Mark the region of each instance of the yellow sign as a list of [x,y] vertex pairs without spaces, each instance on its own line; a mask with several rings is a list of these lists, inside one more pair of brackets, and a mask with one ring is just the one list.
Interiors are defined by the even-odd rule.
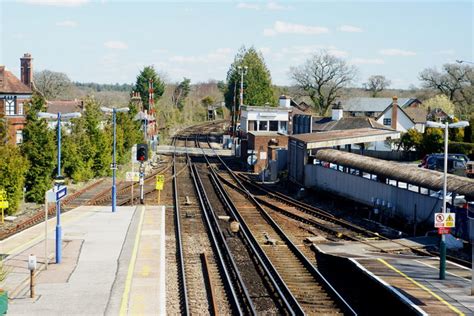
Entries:
[[9,207],[9,204],[7,200],[7,196],[5,190],[1,189],[3,190],[0,190],[0,200],[1,218],[1,222],[3,225],[4,221],[4,209],[5,209]]
[[455,215],[450,213],[449,212],[446,218],[445,223],[445,225],[443,226],[450,228],[455,227]]
[[160,190],[159,191],[163,190],[165,178],[164,175],[157,175],[156,180],[156,190]]
[[8,208],[9,206],[9,205],[8,201],[0,201],[0,207],[1,209]]

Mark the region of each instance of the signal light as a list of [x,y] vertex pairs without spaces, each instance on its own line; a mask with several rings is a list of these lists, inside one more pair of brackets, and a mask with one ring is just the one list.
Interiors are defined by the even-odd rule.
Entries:
[[136,160],[141,162],[149,160],[148,159],[148,145],[146,144],[137,144],[137,153]]

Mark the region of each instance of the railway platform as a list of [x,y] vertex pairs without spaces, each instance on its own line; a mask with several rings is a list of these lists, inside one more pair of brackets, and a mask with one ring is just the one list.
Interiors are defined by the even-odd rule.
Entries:
[[[1,254],[5,257],[4,264],[10,272],[1,286],[9,293],[8,315],[93,315],[162,314],[166,314],[164,265],[165,247],[164,207],[160,206],[117,207],[117,211],[112,214],[110,206],[81,206],[62,215],[63,243],[61,264],[55,264],[54,233],[56,218],[50,219],[48,225],[48,255],[50,264],[45,270],[45,227],[43,222],[0,242]],[[30,254],[36,255],[38,264],[35,276],[35,297],[30,299],[28,260]]]
[[[379,242],[379,248],[386,247],[388,251],[394,251],[395,253],[383,253],[373,249],[368,244],[352,243],[339,244],[317,244],[317,250],[323,253],[347,258],[371,278],[382,284],[421,314],[430,315],[474,315],[474,296],[471,296],[471,269],[449,261],[446,263],[446,280],[439,280],[439,259],[434,257],[426,257],[398,254],[395,246],[388,241]],[[398,241],[402,244],[407,244],[416,248],[417,243],[420,249],[433,242],[428,238],[419,238],[419,242],[415,239],[402,239]]]

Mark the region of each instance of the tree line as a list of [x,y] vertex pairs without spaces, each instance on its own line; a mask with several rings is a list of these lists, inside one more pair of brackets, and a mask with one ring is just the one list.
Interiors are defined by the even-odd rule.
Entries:
[[[45,192],[52,187],[57,168],[57,133],[54,129],[50,129],[46,120],[38,118],[38,113],[46,110],[46,99],[39,93],[35,92],[30,102],[26,105],[27,121],[23,134],[23,144],[15,146],[6,141],[0,143],[0,185],[6,190],[10,205],[8,213],[13,214],[17,209],[22,196],[24,186],[26,189],[26,201],[38,203],[43,203]],[[100,105],[93,97],[85,99],[85,110],[80,118],[72,119],[71,123],[61,129],[62,146],[61,155],[62,174],[74,182],[86,181],[93,178],[111,175],[110,165],[112,161],[112,131],[111,118],[106,116],[100,110]],[[143,141],[143,137],[140,131],[140,123],[132,120],[138,110],[131,104],[129,113],[117,113],[117,135],[116,142],[117,164],[124,164],[131,160],[130,150],[133,144]],[[6,120],[0,120],[0,131],[6,129]]]

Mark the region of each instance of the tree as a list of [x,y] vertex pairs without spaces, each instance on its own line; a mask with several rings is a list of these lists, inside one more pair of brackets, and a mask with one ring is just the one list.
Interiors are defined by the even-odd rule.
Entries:
[[400,139],[399,144],[400,146],[404,151],[408,151],[419,148],[422,142],[423,136],[424,135],[416,130],[417,129],[412,128],[405,133],[403,133]]
[[3,113],[0,113],[0,146],[6,144],[8,141],[9,136],[8,133],[8,122]]
[[187,97],[188,96],[191,89],[190,86],[190,79],[184,77],[183,81],[178,84],[175,89],[172,96],[172,101],[177,108],[182,109],[184,105],[184,102]]
[[422,141],[420,145],[419,150],[422,154],[426,154],[437,153],[443,152],[444,148],[444,131],[439,128],[427,128],[423,136]]
[[378,93],[382,91],[389,86],[390,86],[391,82],[385,76],[381,75],[374,75],[370,77],[369,77],[367,82],[365,83],[364,84],[364,89],[371,92],[372,97],[376,97]]
[[137,77],[136,83],[133,91],[139,92],[145,109],[150,110],[149,99],[149,85],[150,79],[153,83],[153,97],[156,102],[163,95],[165,88],[165,84],[159,76],[153,66],[146,66],[142,70]]
[[37,117],[37,112],[45,110],[45,99],[39,94],[35,92],[30,103],[27,106],[27,122],[23,132],[23,143],[21,146],[21,151],[24,156],[29,162],[29,167],[26,174],[25,184],[26,188],[26,199],[41,204],[44,200],[44,194],[52,186],[52,177],[56,164],[56,152],[57,154],[54,132],[48,128],[46,121]]
[[297,87],[301,89],[305,95],[309,96],[313,102],[316,110],[319,114],[324,114],[332,103],[340,96],[341,89],[353,81],[357,72],[355,66],[350,66],[343,60],[337,57],[330,55],[327,51],[323,50],[315,54],[301,65],[290,69],[291,76]]
[[214,99],[210,96],[206,96],[205,98],[201,99],[201,103],[204,107],[208,108],[207,107],[211,105],[215,102]]
[[474,100],[474,67],[469,65],[461,64],[444,64],[441,72],[434,68],[429,68],[424,70],[420,73],[419,78],[423,83],[424,87],[436,90],[447,96],[456,106],[455,111],[457,115],[468,115],[473,112]]
[[40,91],[43,96],[48,100],[53,100],[59,97],[63,97],[70,92],[73,86],[70,80],[66,74],[60,72],[56,72],[48,70],[43,70],[34,74],[34,84],[36,89]]
[[268,103],[273,105],[275,101],[273,97],[272,89],[271,76],[262,56],[254,47],[247,49],[243,46],[237,54],[227,73],[227,84],[224,93],[225,103],[228,108],[232,108],[235,102],[237,111],[240,103],[240,88],[241,76],[238,67],[242,67],[247,66],[247,72],[244,76],[243,84],[244,88],[244,96],[243,100],[245,105],[260,106],[267,104]]
[[22,197],[24,184],[25,184],[25,176],[28,169],[28,160],[22,156],[18,147],[8,144],[0,145],[0,180],[1,178],[0,188],[5,190],[7,195],[7,199],[9,203],[9,207],[7,211],[8,214],[13,214],[16,210]]
[[455,111],[455,107],[453,103],[450,101],[446,95],[440,94],[442,95],[437,95],[425,101],[421,104],[422,107],[428,110],[433,110],[438,108],[444,111],[445,113],[449,115],[453,115]]

